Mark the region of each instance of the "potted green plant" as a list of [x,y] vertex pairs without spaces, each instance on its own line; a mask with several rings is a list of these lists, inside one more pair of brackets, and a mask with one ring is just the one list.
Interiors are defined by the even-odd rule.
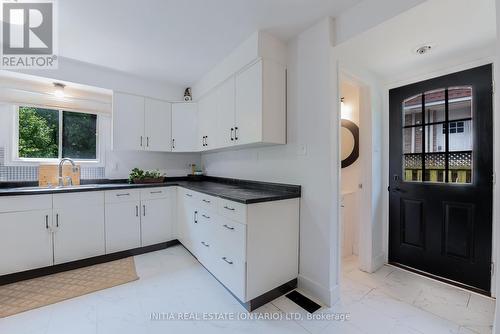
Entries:
[[164,176],[158,171],[160,170],[145,171],[141,169],[137,168],[134,168],[131,172],[129,176],[129,182],[132,183],[136,184],[151,183],[163,183],[164,181]]

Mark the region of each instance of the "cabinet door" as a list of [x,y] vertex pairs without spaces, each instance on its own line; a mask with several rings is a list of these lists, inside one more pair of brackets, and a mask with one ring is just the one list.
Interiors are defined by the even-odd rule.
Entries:
[[179,192],[178,201],[178,224],[177,228],[178,232],[178,237],[182,244],[192,253],[196,256],[195,243],[196,240],[195,235],[195,230],[194,225],[197,224],[197,216],[198,214],[193,200],[184,197],[186,196],[183,192]]
[[54,209],[54,220],[53,224],[54,232],[54,263],[58,264],[105,254],[104,197],[104,192],[89,192],[87,193],[75,193],[59,194],[53,195]]
[[236,141],[236,145],[262,142],[262,61],[260,61],[236,75],[236,86],[235,90],[236,104],[235,123],[237,128]]
[[39,210],[35,211],[6,213],[0,214],[0,275],[8,274],[52,265],[53,261],[51,224],[52,216],[52,210]]
[[105,219],[106,223],[105,233],[106,243],[106,254],[137,248],[141,246],[141,232],[140,209],[140,201],[132,201],[128,202],[106,203],[106,210]]
[[150,151],[165,152],[171,151],[171,103],[155,99],[145,98],[145,137],[146,135],[145,144],[145,149]]
[[169,193],[168,197],[164,198],[142,201],[142,215],[141,220],[142,242],[142,247],[152,245],[172,240],[173,239],[172,232],[174,217],[174,199]]
[[235,116],[235,78],[233,76],[222,84],[217,90],[217,118],[216,125],[217,129],[216,134],[216,143],[217,147],[228,147],[233,145],[235,141],[234,138]]
[[172,106],[172,152],[194,152],[198,151],[198,134],[197,103],[174,103]]
[[216,148],[216,141],[217,127],[216,123],[217,115],[217,96],[216,91],[212,91],[200,100],[198,106],[198,117],[199,121],[198,126],[198,130],[199,146],[202,151]]
[[145,144],[144,131],[144,115],[145,101],[144,97],[120,93],[114,93],[113,100],[113,150],[142,150]]

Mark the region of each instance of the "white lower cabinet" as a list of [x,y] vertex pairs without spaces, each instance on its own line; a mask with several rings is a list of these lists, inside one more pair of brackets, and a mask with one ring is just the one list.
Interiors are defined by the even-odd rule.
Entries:
[[159,188],[131,189],[111,191],[106,191],[106,253],[112,253],[140,247],[148,246],[172,240],[173,239],[172,228],[175,217],[175,187],[163,187]]
[[106,254],[137,248],[141,246],[141,232],[140,209],[140,202],[132,200],[133,201],[127,201],[106,203]]
[[101,192],[82,192],[84,193],[57,194],[53,196],[54,215],[53,219],[54,243],[54,263],[58,264],[87,258],[105,254],[104,217],[104,194]]
[[2,275],[53,265],[52,236],[51,230],[52,208],[48,209],[22,212],[14,212],[0,213],[0,275]]
[[178,205],[179,215],[177,221],[180,241],[214,276],[242,302],[247,302],[298,277],[299,199],[291,199],[247,205],[196,192],[179,187],[178,196]]
[[172,229],[175,217],[175,208],[176,192],[174,187],[168,188],[153,188],[143,189],[141,193],[141,210],[142,214],[141,219],[141,238],[142,246],[148,246],[171,240],[173,239],[173,233]]

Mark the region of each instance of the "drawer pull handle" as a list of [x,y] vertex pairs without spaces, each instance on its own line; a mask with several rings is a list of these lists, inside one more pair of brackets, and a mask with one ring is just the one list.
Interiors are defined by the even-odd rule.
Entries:
[[198,222],[197,218],[198,212],[199,211],[194,211],[194,223],[197,224]]
[[143,215],[145,218],[146,214],[146,205],[143,205]]
[[151,191],[150,194],[160,194],[163,192],[161,191]]
[[210,217],[204,214],[202,214],[202,218],[203,217],[207,219],[210,219]]
[[193,195],[188,193],[184,194],[189,197],[192,197]]
[[121,194],[116,194],[117,197],[128,196],[130,196],[130,193],[125,193]]
[[222,225],[227,229],[232,230],[236,229],[233,227],[231,227],[226,224]]
[[211,201],[209,200],[203,199],[203,202],[207,203],[211,203]]
[[49,223],[48,225],[49,215],[45,215],[45,223],[46,229],[49,229]]
[[222,261],[223,259],[226,263],[230,264],[233,264],[233,262],[228,260],[226,257],[222,257]]
[[139,217],[139,206],[137,205],[135,206],[136,210],[136,217]]
[[224,206],[224,208],[231,211],[235,211],[235,208],[227,207],[229,206]]
[[56,217],[56,227],[59,228],[59,215],[57,212]]
[[206,247],[210,247],[210,245],[206,243],[203,241],[202,240],[201,244]]

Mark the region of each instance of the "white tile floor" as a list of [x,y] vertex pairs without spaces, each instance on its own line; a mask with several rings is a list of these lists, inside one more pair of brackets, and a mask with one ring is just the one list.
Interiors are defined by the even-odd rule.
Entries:
[[[202,321],[190,320],[150,320],[151,312],[176,313],[183,312],[200,316],[205,312],[223,312],[227,315],[246,314],[236,300],[180,245],[164,250],[135,257],[140,280],[6,318],[0,320],[0,334],[51,334],[136,333],[140,334],[167,333],[256,333],[260,334],[275,333],[409,333],[490,333],[494,303],[489,299],[443,285],[391,267],[385,267],[370,276],[355,269],[354,259],[350,259],[344,265],[342,300],[332,308],[324,308],[314,314],[328,316],[334,313],[350,315],[350,319],[346,321],[297,319],[276,321],[267,319],[236,321],[232,320]],[[258,316],[307,316],[306,312],[285,297],[281,297],[254,312]]]

